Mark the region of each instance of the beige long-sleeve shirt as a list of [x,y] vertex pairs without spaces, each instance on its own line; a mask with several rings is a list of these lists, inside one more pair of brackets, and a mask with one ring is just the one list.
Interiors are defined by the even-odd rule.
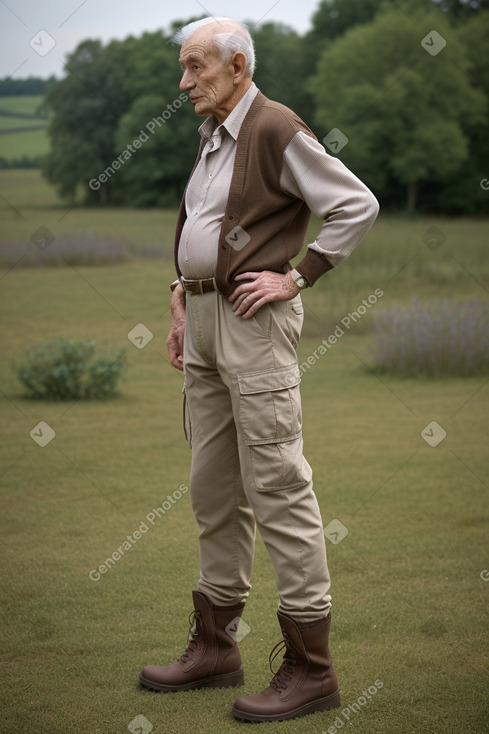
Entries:
[[[315,241],[307,246],[322,254],[335,268],[351,253],[372,223],[365,223],[365,193],[370,191],[340,160],[328,154],[320,143],[300,130],[294,136],[284,152],[280,183],[282,191],[305,202],[311,211],[325,221]],[[185,201],[187,217],[181,234],[178,251],[178,265],[185,278],[205,278],[215,276],[217,261],[218,243],[232,179],[238,136],[243,122],[258,92],[257,86],[253,83],[225,121],[220,126],[214,117],[208,117],[198,130],[206,142],[201,158],[188,184]]]

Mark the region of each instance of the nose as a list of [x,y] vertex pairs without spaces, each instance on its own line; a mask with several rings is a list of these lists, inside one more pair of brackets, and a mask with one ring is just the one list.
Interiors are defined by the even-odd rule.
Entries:
[[182,77],[180,81],[179,87],[182,91],[189,90],[194,86],[193,80],[192,82],[189,72],[187,71],[189,70],[185,70],[182,75]]

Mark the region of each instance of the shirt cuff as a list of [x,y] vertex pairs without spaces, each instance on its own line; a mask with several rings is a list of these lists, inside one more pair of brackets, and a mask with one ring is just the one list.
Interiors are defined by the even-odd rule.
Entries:
[[315,250],[308,248],[305,257],[294,267],[299,273],[305,277],[311,287],[315,283],[317,279],[325,273],[333,268],[333,266],[326,257]]

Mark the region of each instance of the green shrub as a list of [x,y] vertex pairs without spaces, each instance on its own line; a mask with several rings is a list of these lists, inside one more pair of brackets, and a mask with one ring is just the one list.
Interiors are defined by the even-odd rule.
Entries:
[[36,399],[59,400],[97,399],[110,397],[115,393],[117,383],[126,367],[126,349],[111,350],[104,344],[97,350],[96,340],[87,341],[59,338],[48,342],[43,346],[28,350],[21,365],[15,368],[18,378],[26,389],[28,396]]

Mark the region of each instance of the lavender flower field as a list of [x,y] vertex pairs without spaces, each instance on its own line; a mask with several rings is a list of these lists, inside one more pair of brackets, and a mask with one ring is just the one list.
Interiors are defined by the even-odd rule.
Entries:
[[376,314],[374,320],[376,369],[406,376],[465,376],[489,373],[489,305],[481,300],[455,302],[448,299],[441,299],[424,302],[415,298],[409,307],[397,306]]
[[31,234],[30,240],[20,243],[0,242],[0,267],[16,267],[80,265],[89,266],[115,264],[127,261],[129,257],[128,247],[119,238],[98,235],[90,231],[83,232],[75,235],[64,235],[57,238],[47,227],[40,227]]

